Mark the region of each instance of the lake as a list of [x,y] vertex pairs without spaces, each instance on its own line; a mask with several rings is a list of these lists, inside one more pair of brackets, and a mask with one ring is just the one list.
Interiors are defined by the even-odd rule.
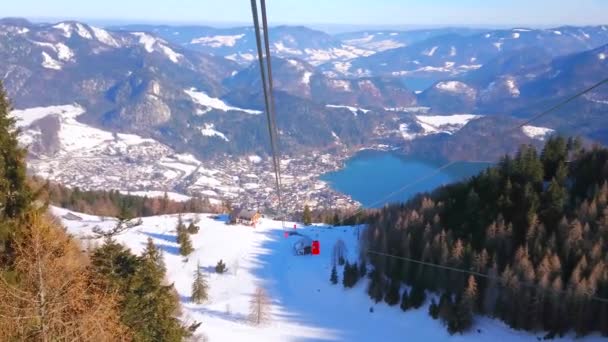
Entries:
[[442,185],[455,182],[477,174],[486,168],[491,164],[484,163],[460,162],[440,171],[432,176],[409,187],[400,192],[387,197],[392,193],[436,171],[442,164],[417,158],[402,156],[392,152],[364,150],[347,160],[343,169],[322,175],[321,179],[328,182],[334,190],[349,195],[355,200],[359,201],[365,207],[381,207],[386,203],[406,201],[418,193],[432,190]]

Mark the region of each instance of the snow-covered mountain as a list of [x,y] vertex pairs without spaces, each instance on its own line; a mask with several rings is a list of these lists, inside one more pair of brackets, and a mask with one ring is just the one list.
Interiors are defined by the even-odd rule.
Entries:
[[406,46],[387,50],[367,57],[363,57],[352,60],[346,65],[331,63],[324,66],[324,70],[344,75],[393,75],[407,78],[418,77],[426,77],[436,79],[446,78],[478,69],[502,55],[527,48],[536,47],[541,47],[552,57],[589,50],[608,43],[608,26],[594,26],[592,27],[564,27],[541,30],[537,29],[517,28],[506,30],[487,31],[471,35],[463,35],[454,33],[438,36]]
[[364,49],[368,49],[377,52],[408,46],[434,37],[451,34],[456,34],[466,36],[484,32],[480,29],[462,28],[440,28],[438,29],[424,29],[404,31],[394,30],[368,30],[364,31],[341,33],[334,36],[347,44],[353,45]]
[[[331,78],[322,73],[317,72],[313,66],[301,60],[293,58],[286,59],[278,58],[272,58],[272,64],[275,89],[318,103],[369,107],[374,108],[397,107],[407,107],[416,105],[416,99],[413,93],[404,85],[395,78],[379,77],[366,77],[354,79],[350,78]],[[259,66],[256,62],[224,81],[224,85],[233,92],[251,92],[251,89],[262,89],[259,73]]]
[[[138,30],[148,31],[188,48],[224,57],[246,65],[257,59],[255,35],[252,27],[222,28],[216,28],[201,26],[168,26],[146,25],[130,25],[116,28],[129,31]],[[371,55],[374,51],[343,42],[339,39],[320,31],[301,26],[276,26],[269,29],[269,37],[271,44],[271,53],[276,56],[284,58],[298,58],[311,64],[316,65],[331,61],[344,61],[363,56]]]
[[[432,320],[428,314],[429,299],[422,308],[404,313],[398,306],[389,307],[385,302],[374,303],[366,293],[367,279],[361,280],[354,288],[344,289],[340,283],[332,286],[329,280],[332,264],[332,248],[341,239],[346,247],[346,259],[352,263],[359,261],[359,237],[363,235],[364,226],[329,227],[320,225],[305,227],[295,222],[280,222],[265,218],[254,227],[225,224],[226,216],[184,214],[182,218],[186,224],[198,218],[199,232],[190,236],[194,250],[186,259],[179,254],[179,246],[176,242],[177,215],[158,216],[142,218],[142,223],[114,237],[137,254],[142,252],[149,237],[163,253],[168,283],[173,284],[179,295],[183,310],[180,318],[186,323],[203,322],[196,335],[215,341],[393,341],[402,341],[405,335],[411,340],[451,341],[456,338],[463,341],[529,341],[543,335],[512,330],[499,321],[484,317],[475,317],[473,329],[464,335],[451,336],[438,320]],[[91,237],[94,226],[103,230],[114,228],[116,220],[81,214],[58,208],[51,208],[52,213],[61,219],[68,232],[78,238]],[[271,318],[267,324],[260,326],[251,325],[248,320],[250,299],[256,288],[263,288],[269,297]],[[193,275],[199,262],[209,286],[209,300],[202,304],[195,304],[190,300]],[[296,256],[293,248],[304,236],[320,242],[320,255]],[[229,270],[223,274],[215,274],[214,267],[221,258]],[[583,342],[600,341],[600,337],[589,336],[579,339]],[[285,239],[283,225],[293,234]],[[574,335],[567,335],[555,341],[571,340]],[[339,281],[342,279],[343,266],[338,266]],[[86,245],[100,240],[87,240]]]
[[[526,117],[545,109],[559,101],[575,94],[606,78],[608,67],[608,44],[592,50],[553,59],[549,58],[543,49],[528,49],[524,54],[515,52],[510,55],[496,59],[485,67],[456,79],[438,82],[419,96],[421,103],[438,111],[449,113],[461,111],[484,113],[503,113]],[[578,99],[568,107],[543,119],[542,123],[563,131],[586,135],[603,142],[607,142],[604,128],[607,122],[602,114],[608,107],[608,87],[602,86]],[[584,120],[574,120],[572,115],[584,115]]]

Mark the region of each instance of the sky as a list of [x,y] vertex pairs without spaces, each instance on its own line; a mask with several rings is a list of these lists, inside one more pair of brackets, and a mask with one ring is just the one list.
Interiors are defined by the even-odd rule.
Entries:
[[[608,0],[266,0],[270,24],[301,24],[305,25],[324,24],[353,25],[374,27],[395,26],[543,26],[608,24]],[[130,23],[247,24],[251,22],[250,1],[246,0],[20,0],[14,1],[0,0],[0,16],[24,17],[29,19],[50,21],[68,19],[113,23]]]

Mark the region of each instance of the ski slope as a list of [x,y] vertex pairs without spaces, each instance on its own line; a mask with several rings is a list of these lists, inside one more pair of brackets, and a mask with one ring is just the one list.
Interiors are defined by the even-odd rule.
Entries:
[[[138,254],[144,249],[148,236],[164,251],[168,282],[175,284],[183,305],[182,319],[186,322],[203,322],[197,333],[206,335],[210,341],[454,341],[532,341],[543,335],[514,331],[498,321],[477,316],[472,332],[462,335],[450,336],[440,322],[430,318],[427,312],[429,303],[418,310],[402,312],[398,306],[390,307],[383,303],[374,304],[365,293],[366,281],[360,281],[355,288],[346,290],[340,285],[331,285],[329,281],[332,247],[339,238],[348,246],[348,258],[356,262],[358,234],[362,234],[364,227],[334,227],[313,226],[306,228],[298,227],[297,231],[321,242],[320,256],[294,256],[292,245],[300,239],[296,236],[285,238],[281,222],[265,219],[255,228],[240,225],[228,226],[220,219],[213,219],[211,215],[200,215],[200,233],[191,236],[195,250],[187,259],[179,255],[179,247],[175,240],[177,215],[144,218],[142,223],[115,238]],[[267,291],[272,302],[272,321],[264,326],[253,326],[247,322],[250,296],[258,285]],[[115,220],[74,213],[84,219],[80,221],[62,220],[70,233],[78,237],[90,235],[92,227],[112,228]],[[209,301],[199,306],[189,301],[190,291],[197,260],[199,261],[209,283]],[[220,275],[214,273],[214,267],[221,258],[227,264],[228,273]],[[58,208],[50,208],[56,216],[61,217],[70,211]],[[188,213],[182,216],[186,224],[196,216]],[[600,341],[601,337],[587,337],[580,341]],[[288,230],[293,230],[293,223],[284,223]],[[574,340],[573,335],[562,340]],[[341,267],[338,273],[341,281],[342,273]],[[374,312],[370,313],[370,307],[374,307]]]

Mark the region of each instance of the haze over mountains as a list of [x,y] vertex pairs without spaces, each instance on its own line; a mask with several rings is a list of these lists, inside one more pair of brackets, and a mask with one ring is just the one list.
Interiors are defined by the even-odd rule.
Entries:
[[[523,143],[538,143],[552,130],[583,136],[607,144],[605,111],[608,107],[608,87],[599,88],[565,109],[535,124],[544,128],[532,128],[496,137],[495,133],[608,76],[608,26],[492,30],[452,28],[409,31],[379,30],[332,35],[300,26],[277,26],[270,33],[282,151],[289,156],[311,151],[378,146],[387,146],[412,154],[422,154],[435,158],[491,160]],[[22,127],[27,133],[32,154],[41,158],[52,158],[66,151],[61,128],[70,120],[110,134],[127,133],[153,141],[172,153],[190,153],[200,161],[221,159],[227,156],[267,155],[269,146],[263,109],[254,37],[251,27],[221,28],[187,26],[181,27],[142,25],[101,28],[74,21],[48,24],[34,24],[22,19],[0,19],[0,74],[16,109],[38,108]],[[74,106],[63,111],[52,108],[66,105]],[[117,151],[118,139],[111,144],[111,151]],[[449,153],[445,146],[451,146],[458,153]],[[62,113],[78,113],[63,118]]]

